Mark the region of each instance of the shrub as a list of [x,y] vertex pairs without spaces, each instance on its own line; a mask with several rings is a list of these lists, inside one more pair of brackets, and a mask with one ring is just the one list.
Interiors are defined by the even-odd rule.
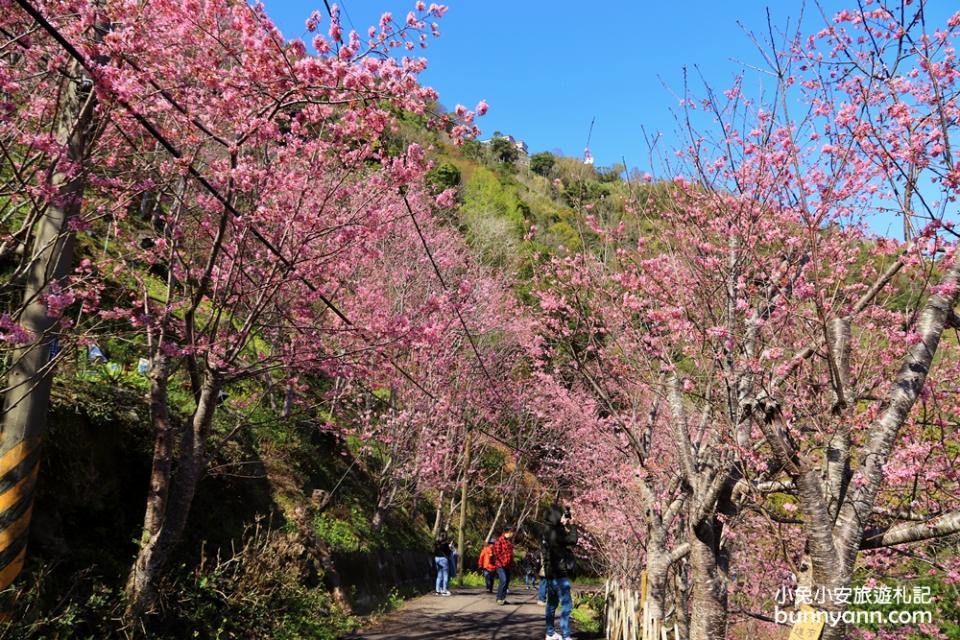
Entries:
[[548,177],[554,168],[556,158],[551,152],[542,152],[533,155],[530,159],[530,168],[533,172],[545,177]]
[[283,640],[306,638],[321,640],[334,640],[357,625],[356,620],[345,611],[321,585],[309,586],[304,583],[297,563],[291,562],[285,550],[289,543],[284,533],[261,527],[258,523],[247,537],[242,547],[233,551],[225,560],[218,555],[211,563],[203,562],[193,571],[180,570],[179,576],[164,584],[161,593],[166,595],[168,602],[176,602],[176,610],[170,612],[177,620],[168,620],[166,626],[180,638],[182,630],[188,630],[192,637],[223,639],[256,637]]
[[454,164],[444,161],[427,173],[426,179],[431,191],[434,195],[438,194],[449,188],[458,187],[461,183],[461,172]]

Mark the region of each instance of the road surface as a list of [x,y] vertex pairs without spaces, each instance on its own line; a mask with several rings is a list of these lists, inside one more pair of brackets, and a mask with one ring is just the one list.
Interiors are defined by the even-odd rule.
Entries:
[[545,637],[544,606],[536,604],[536,591],[523,589],[522,585],[518,588],[512,588],[505,605],[496,605],[495,596],[482,589],[457,589],[448,597],[427,595],[409,601],[396,611],[390,614],[377,625],[361,630],[344,640],[541,640]]

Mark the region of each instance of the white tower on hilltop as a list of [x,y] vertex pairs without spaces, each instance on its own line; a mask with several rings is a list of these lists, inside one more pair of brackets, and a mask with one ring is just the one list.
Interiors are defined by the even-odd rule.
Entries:
[[592,130],[595,122],[595,116],[591,119],[591,123],[588,132],[587,141],[585,146],[583,162],[586,165],[593,165],[594,160],[590,152],[589,145],[592,134]]

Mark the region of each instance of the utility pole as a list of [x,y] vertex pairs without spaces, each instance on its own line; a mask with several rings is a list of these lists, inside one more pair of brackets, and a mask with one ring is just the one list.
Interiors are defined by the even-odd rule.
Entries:
[[[55,362],[53,358],[57,317],[50,317],[43,296],[53,285],[63,283],[72,271],[75,237],[69,223],[80,218],[86,171],[66,172],[66,162],[55,163],[50,171],[49,186],[57,195],[45,209],[34,229],[31,264],[26,272],[22,297],[24,308],[19,321],[34,339],[13,351],[10,368],[3,383],[7,390],[2,400],[3,415],[0,425],[0,522],[4,528],[0,536],[0,590],[7,588],[19,574],[24,563],[40,456],[40,445],[47,428],[47,419]],[[84,85],[84,70],[75,62],[70,64],[61,81],[53,128],[57,142],[74,165],[83,168],[87,162],[87,154],[93,141],[95,128],[96,93]]]
[[466,430],[464,441],[464,464],[461,482],[461,496],[460,513],[457,552],[458,550],[457,568],[457,573],[461,586],[463,583],[463,570],[465,550],[465,530],[467,506],[468,477],[471,461],[471,444],[472,434],[468,426]]

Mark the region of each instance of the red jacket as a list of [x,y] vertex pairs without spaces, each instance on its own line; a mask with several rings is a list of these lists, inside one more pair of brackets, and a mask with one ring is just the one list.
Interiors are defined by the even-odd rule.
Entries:
[[513,556],[513,545],[502,533],[495,543],[493,550],[495,561],[497,567],[503,567],[508,569],[512,566]]

